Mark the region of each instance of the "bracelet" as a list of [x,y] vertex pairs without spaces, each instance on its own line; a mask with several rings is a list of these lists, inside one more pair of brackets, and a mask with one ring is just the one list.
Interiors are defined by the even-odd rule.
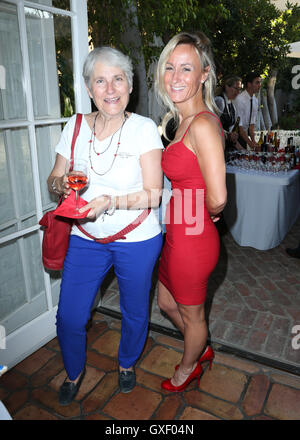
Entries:
[[51,187],[53,191],[54,192],[58,194],[60,194],[60,193],[56,187],[55,184],[57,177],[54,177],[54,178],[51,184]]
[[116,198],[114,197],[108,196],[110,195],[104,195],[109,198],[109,204],[107,208],[104,213],[111,216],[112,215],[115,213],[116,209]]

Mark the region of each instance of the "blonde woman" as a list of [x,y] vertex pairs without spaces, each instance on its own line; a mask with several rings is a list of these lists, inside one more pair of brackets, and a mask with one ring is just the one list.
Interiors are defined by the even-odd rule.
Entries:
[[202,370],[201,363],[206,360],[211,363],[214,356],[212,348],[206,346],[208,333],[204,310],[207,284],[210,275],[217,263],[219,255],[219,236],[214,224],[226,203],[225,165],[224,158],[224,136],[220,122],[216,115],[217,109],[214,100],[215,75],[209,39],[202,33],[193,34],[184,32],[173,37],[164,49],[158,62],[156,86],[159,97],[170,110],[163,122],[163,130],[171,118],[175,119],[177,126],[175,138],[165,149],[162,159],[163,170],[172,183],[173,193],[166,212],[166,242],[163,249],[159,271],[158,303],[160,308],[166,312],[184,336],[184,352],[181,362],[175,369],[173,377],[162,382],[162,388],[171,391],[183,391],[192,380],[200,377]]

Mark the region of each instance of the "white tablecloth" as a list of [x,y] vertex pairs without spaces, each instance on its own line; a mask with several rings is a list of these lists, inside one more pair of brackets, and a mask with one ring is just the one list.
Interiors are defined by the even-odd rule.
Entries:
[[300,173],[297,169],[272,175],[253,171],[247,171],[228,166],[227,169],[227,183],[228,199],[227,204],[224,210],[224,219],[234,239],[239,245],[252,247],[261,250],[266,250],[278,246],[292,226],[300,213]]

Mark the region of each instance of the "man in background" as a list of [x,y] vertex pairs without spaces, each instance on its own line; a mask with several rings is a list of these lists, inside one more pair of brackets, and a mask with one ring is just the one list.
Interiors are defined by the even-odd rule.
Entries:
[[234,102],[235,107],[237,112],[237,117],[240,117],[239,133],[239,137],[238,142],[245,148],[250,149],[254,149],[259,146],[255,141],[255,137],[254,132],[258,110],[258,100],[255,95],[260,90],[262,81],[260,76],[257,72],[249,73],[245,79],[245,90],[237,96]]

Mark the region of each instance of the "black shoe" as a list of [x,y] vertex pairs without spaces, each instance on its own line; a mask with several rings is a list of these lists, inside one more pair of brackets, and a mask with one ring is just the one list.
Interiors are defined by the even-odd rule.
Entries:
[[300,259],[300,252],[299,248],[291,249],[292,248],[287,248],[286,251],[291,257],[298,258]]
[[134,370],[122,370],[124,371],[119,371],[119,383],[120,391],[123,393],[128,393],[132,391],[136,384],[136,375]]
[[83,379],[85,375],[86,370],[85,367],[77,383],[72,382],[65,380],[61,387],[60,386],[59,395],[59,401],[60,405],[65,406],[70,404],[73,400],[78,392]]

